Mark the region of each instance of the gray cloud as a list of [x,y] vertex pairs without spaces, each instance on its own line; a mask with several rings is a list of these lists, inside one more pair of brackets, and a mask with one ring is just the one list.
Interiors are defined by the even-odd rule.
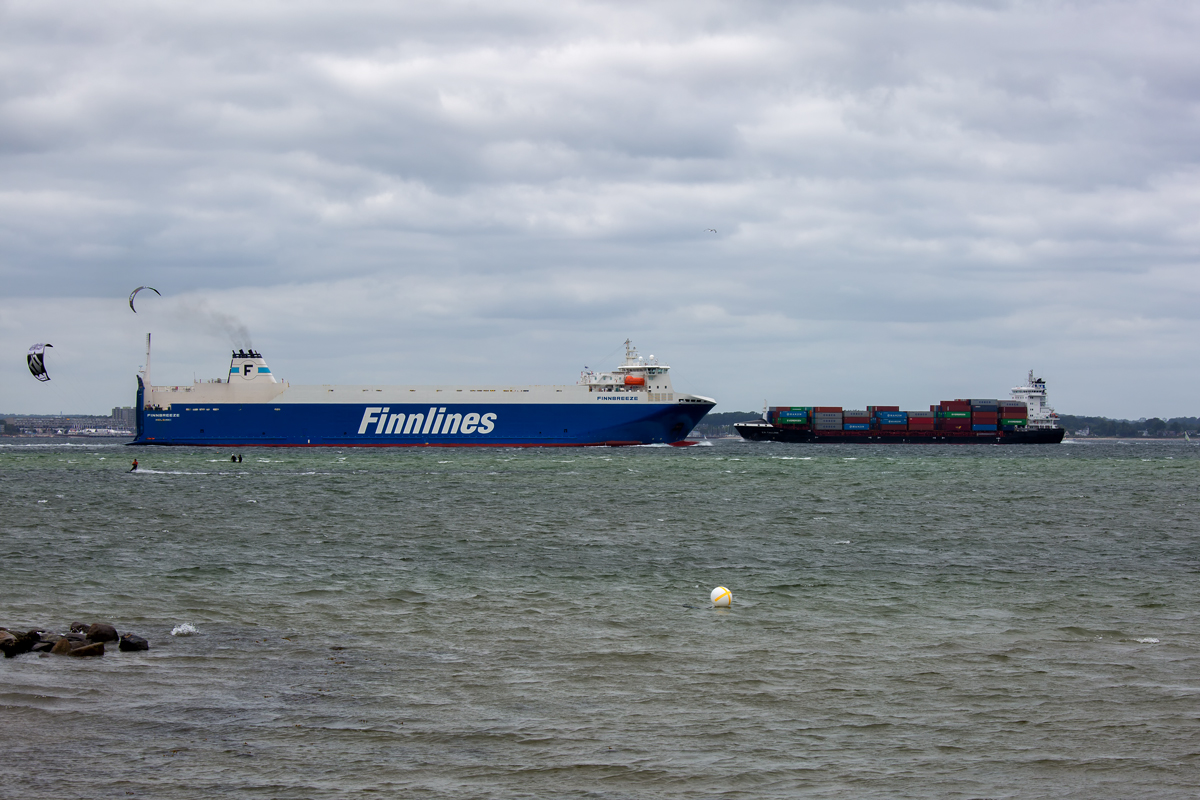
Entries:
[[[157,340],[177,350],[181,370],[217,349],[185,303],[231,309],[304,380],[366,379],[379,369],[396,381],[414,381],[406,354],[417,349],[452,381],[530,370],[529,380],[565,380],[593,353],[633,332],[664,342],[647,348],[699,375],[690,388],[716,395],[724,407],[814,399],[844,403],[892,392],[926,403],[948,394],[1000,392],[1034,365],[1080,413],[1196,413],[1197,380],[1170,371],[1171,360],[1196,361],[1199,299],[1197,11],[1181,3],[903,3],[899,4],[562,3],[549,10],[531,3],[397,8],[367,4],[214,5],[180,8],[132,3],[62,9],[48,4],[8,5],[0,15],[0,281],[0,334],[8,351],[43,337],[23,309],[73,302],[94,325],[108,318],[87,300],[111,300],[148,281],[179,301],[155,319]],[[133,367],[115,346],[91,359],[116,403],[124,401]],[[0,410],[33,409],[41,388],[4,380]],[[1111,392],[1113,370],[1149,389],[1125,398]],[[328,361],[351,340],[362,355]]]

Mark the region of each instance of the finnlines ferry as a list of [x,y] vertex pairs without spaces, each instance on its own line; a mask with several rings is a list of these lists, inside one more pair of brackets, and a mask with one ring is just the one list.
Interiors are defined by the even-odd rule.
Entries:
[[716,404],[711,398],[678,392],[672,386],[669,366],[641,356],[627,339],[625,362],[608,373],[585,370],[574,385],[294,386],[276,379],[260,352],[234,350],[227,377],[180,386],[154,386],[150,380],[150,340],[147,336],[147,364],[138,376],[136,436],[133,445],[253,446],[609,446],[665,443],[682,446],[694,426]]
[[836,407],[768,407],[762,419],[734,424],[735,429],[746,440],[806,443],[839,443],[1020,444],[1061,443],[1065,430],[1058,424],[1058,416],[1047,403],[1046,384],[1030,370],[1026,385],[1012,388],[1010,401],[977,398],[943,401],[925,411],[901,411],[898,406],[872,406],[859,410]]

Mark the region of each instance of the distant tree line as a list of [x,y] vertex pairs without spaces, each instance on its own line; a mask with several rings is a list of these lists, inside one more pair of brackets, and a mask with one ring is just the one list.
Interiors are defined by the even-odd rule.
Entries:
[[1158,418],[1139,420],[1128,420],[1060,414],[1060,424],[1067,430],[1069,435],[1081,435],[1080,431],[1087,431],[1086,435],[1102,437],[1151,437],[1158,438],[1181,437],[1186,433],[1195,436],[1200,429],[1200,417],[1178,417],[1165,420]]

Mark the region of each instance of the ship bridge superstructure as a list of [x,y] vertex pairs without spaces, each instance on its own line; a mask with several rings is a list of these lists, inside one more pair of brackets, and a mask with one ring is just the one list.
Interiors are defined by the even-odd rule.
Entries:
[[1028,410],[1028,421],[1027,428],[1032,429],[1050,429],[1060,427],[1057,414],[1047,401],[1046,383],[1043,378],[1035,378],[1033,370],[1029,370],[1026,386],[1013,387],[1011,391],[1011,400],[1024,402]]
[[[588,392],[619,393],[645,393],[652,402],[676,402],[677,398],[671,382],[669,366],[658,362],[653,354],[647,358],[640,355],[631,340],[627,339],[625,343],[625,362],[609,372],[596,372],[585,367],[577,384],[588,388]],[[680,395],[678,402],[687,402],[692,395]]]

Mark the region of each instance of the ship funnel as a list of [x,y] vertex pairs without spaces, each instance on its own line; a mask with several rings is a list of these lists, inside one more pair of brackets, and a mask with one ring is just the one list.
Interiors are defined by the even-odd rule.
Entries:
[[260,353],[253,350],[235,350],[232,355],[229,376],[229,383],[237,383],[254,381],[264,383],[278,383]]

